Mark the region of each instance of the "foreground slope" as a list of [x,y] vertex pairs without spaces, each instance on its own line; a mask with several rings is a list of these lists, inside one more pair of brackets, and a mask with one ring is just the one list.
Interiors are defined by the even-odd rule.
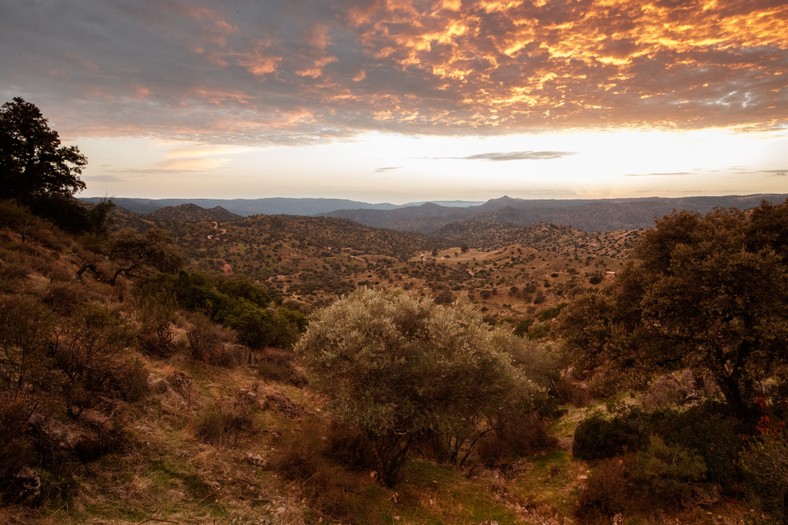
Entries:
[[[12,524],[108,523],[119,524],[160,523],[305,524],[310,523],[511,524],[560,524],[585,522],[575,516],[576,503],[588,484],[590,463],[572,458],[569,450],[575,426],[588,415],[615,410],[616,402],[579,408],[570,405],[547,429],[559,444],[539,453],[499,465],[478,463],[463,471],[418,456],[404,466],[400,483],[393,491],[377,485],[366,470],[343,467],[328,456],[303,454],[322,447],[331,425],[324,399],[310,391],[297,358],[284,349],[251,349],[255,360],[232,358],[221,366],[194,355],[192,335],[199,321],[192,311],[154,309],[153,294],[135,292],[138,281],[121,278],[114,286],[87,272],[80,281],[75,275],[87,260],[111,266],[115,261],[94,250],[98,239],[72,237],[36,219],[15,214],[25,220],[3,221],[0,230],[0,298],[7,304],[32,304],[54,316],[61,339],[71,332],[62,330],[81,323],[77,314],[84,307],[110,312],[123,330],[134,336],[106,347],[113,355],[136,362],[138,372],[124,377],[139,379],[137,395],[122,397],[110,390],[79,402],[87,404],[80,414],[67,415],[62,391],[48,391],[35,408],[31,424],[18,427],[24,439],[38,440],[26,475],[34,482],[26,500],[0,506],[0,522]],[[632,523],[740,523],[758,516],[734,500],[711,497],[703,506],[653,515],[643,513],[630,516]],[[519,247],[484,253],[488,271],[504,266],[531,268],[541,255],[533,248]],[[482,253],[458,248],[425,255],[435,267],[469,264]],[[279,243],[311,249],[307,242],[280,233],[289,228],[277,218],[252,220],[275,232],[280,227]],[[171,351],[156,355],[145,344],[163,326],[172,332]],[[409,238],[382,237],[390,261]],[[2,426],[3,468],[11,456],[10,425]],[[197,223],[202,235],[223,236],[222,227]],[[316,241],[339,233],[323,230],[308,222]],[[237,348],[226,333],[218,341],[219,348]],[[346,247],[341,236],[322,249]],[[401,263],[418,269],[420,260]],[[164,314],[165,325],[150,324]],[[8,363],[0,360],[4,375]],[[2,395],[10,392],[4,381]],[[553,263],[543,260],[545,271]],[[311,473],[305,480],[297,473]]]

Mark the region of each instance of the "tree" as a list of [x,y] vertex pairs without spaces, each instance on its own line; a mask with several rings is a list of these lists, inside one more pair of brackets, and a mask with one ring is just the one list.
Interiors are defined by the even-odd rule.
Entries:
[[76,146],[62,146],[57,132],[51,129],[37,106],[16,96],[12,102],[5,103],[0,109],[0,197],[17,199],[23,202],[28,202],[42,199],[71,197],[75,192],[85,189],[85,184],[79,177],[87,163],[86,157],[80,153]]
[[375,459],[377,471],[384,484],[393,485],[414,441],[421,439],[431,441],[439,458],[461,465],[484,435],[494,429],[497,415],[515,397],[525,407],[540,391],[515,368],[505,350],[512,340],[510,335],[489,328],[469,305],[443,307],[401,291],[379,291],[361,289],[318,312],[296,347],[303,355],[314,377],[312,384],[330,396],[334,418],[339,425],[364,436]]
[[139,233],[130,228],[126,228],[111,235],[108,240],[108,255],[117,266],[112,276],[108,278],[104,276],[96,265],[90,262],[83,265],[77,272],[77,277],[81,280],[84,273],[89,271],[102,280],[114,285],[122,274],[128,278],[139,277],[155,269],[160,272],[175,273],[183,266],[183,258],[178,249],[174,247],[168,234],[163,230],[156,228],[150,228],[144,233]]
[[569,344],[588,366],[607,361],[622,367],[674,369],[685,367],[711,374],[733,412],[743,418],[751,417],[760,382],[766,379],[788,361],[785,344],[788,337],[788,201],[780,205],[764,203],[750,212],[717,209],[703,217],[696,213],[681,212],[659,219],[655,228],[645,233],[634,251],[635,261],[618,274],[615,282],[599,295],[585,297],[574,303],[561,318],[562,333]]

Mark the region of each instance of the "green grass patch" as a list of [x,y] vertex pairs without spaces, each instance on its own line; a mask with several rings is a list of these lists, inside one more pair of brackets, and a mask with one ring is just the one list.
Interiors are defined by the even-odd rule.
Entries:
[[525,465],[525,471],[509,484],[511,496],[522,505],[533,506],[552,506],[560,515],[571,516],[574,510],[577,493],[576,480],[585,470],[584,465],[573,461],[569,452],[562,450],[554,450],[531,458]]
[[502,502],[497,501],[489,489],[487,480],[474,478],[468,479],[460,472],[450,467],[420,460],[411,460],[403,470],[401,485],[397,489],[401,495],[400,502],[394,510],[400,517],[400,522],[428,525],[435,525],[449,523],[478,523],[487,520],[497,521],[501,525],[514,525],[520,522],[515,513]]

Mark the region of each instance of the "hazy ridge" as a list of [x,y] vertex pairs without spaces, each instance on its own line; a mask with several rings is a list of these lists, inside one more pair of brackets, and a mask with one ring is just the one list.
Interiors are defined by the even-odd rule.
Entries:
[[[119,207],[144,215],[151,214],[164,208],[193,204],[206,209],[220,208],[238,216],[265,215],[328,216],[347,219],[367,226],[428,234],[433,234],[451,223],[473,219],[479,219],[522,226],[530,226],[543,222],[572,227],[589,232],[638,229],[653,226],[656,219],[674,211],[693,211],[704,213],[716,207],[747,209],[757,206],[763,199],[775,204],[784,201],[788,194],[757,194],[744,196],[726,196],[667,198],[656,197],[615,199],[537,200],[518,199],[505,196],[482,203],[471,201],[444,201],[398,205],[387,203],[372,203],[342,199],[298,198],[222,199],[143,199],[118,197],[111,200]],[[85,198],[82,202],[93,203],[101,202],[102,198]],[[220,220],[231,220],[226,215]]]

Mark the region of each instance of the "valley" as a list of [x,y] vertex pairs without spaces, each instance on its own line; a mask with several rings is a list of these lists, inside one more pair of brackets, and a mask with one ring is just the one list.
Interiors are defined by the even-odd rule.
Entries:
[[598,285],[621,268],[628,250],[638,238],[640,230],[586,233],[571,227],[541,223],[527,227],[504,223],[473,219],[447,225],[431,235],[367,227],[342,218],[259,215],[228,220],[226,211],[195,210],[194,205],[182,205],[141,216],[119,209],[117,224],[160,227],[169,233],[196,270],[244,275],[274,289],[281,299],[308,311],[328,304],[358,287],[403,288],[447,304],[462,298],[477,304],[494,324],[500,321],[514,325],[526,319],[535,319],[542,310],[552,308]]

